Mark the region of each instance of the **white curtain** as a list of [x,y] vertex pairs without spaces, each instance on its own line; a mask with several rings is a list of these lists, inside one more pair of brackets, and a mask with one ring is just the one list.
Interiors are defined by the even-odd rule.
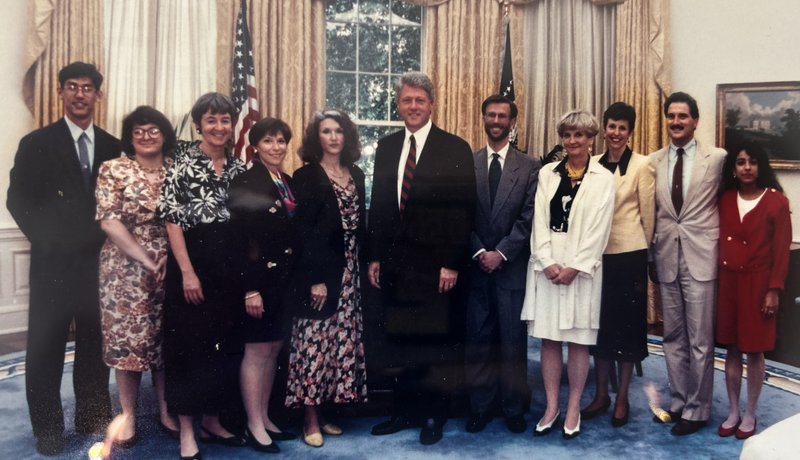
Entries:
[[[615,6],[597,6],[586,0],[541,0],[526,8],[523,37],[524,48],[524,69],[528,86],[526,104],[528,108],[526,132],[528,136],[526,144],[530,154],[537,156],[545,155],[555,145],[560,143],[556,129],[556,124],[562,115],[571,109],[585,109],[599,118],[610,103],[614,86]],[[596,145],[595,151],[602,149],[602,145]],[[596,140],[602,142],[601,135]]]
[[187,114],[197,97],[216,88],[216,0],[105,0],[106,82],[104,86],[108,103],[107,124],[110,132],[119,136],[123,117],[140,104],[150,105],[163,112],[176,128],[180,138],[191,139],[194,129]]

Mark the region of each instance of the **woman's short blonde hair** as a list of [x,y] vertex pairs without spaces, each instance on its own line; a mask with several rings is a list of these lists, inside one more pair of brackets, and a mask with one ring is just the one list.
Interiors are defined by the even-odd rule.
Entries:
[[584,110],[573,110],[562,116],[557,125],[557,130],[559,137],[563,137],[567,130],[577,130],[586,133],[589,137],[593,137],[597,135],[600,129],[600,126],[595,116]]

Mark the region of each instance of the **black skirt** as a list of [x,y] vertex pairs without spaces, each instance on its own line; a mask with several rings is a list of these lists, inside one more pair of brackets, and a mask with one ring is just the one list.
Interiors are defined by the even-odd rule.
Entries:
[[232,304],[233,294],[227,270],[230,266],[228,244],[230,240],[228,225],[223,223],[201,224],[184,233],[188,255],[201,284],[204,300],[200,305],[189,304],[185,301],[181,273],[173,254],[169,252],[165,285],[166,295],[164,309],[164,341],[163,352],[165,361],[166,399],[170,413],[183,415],[216,414],[224,405],[223,381],[227,353],[231,347],[230,333],[237,318]]
[[626,362],[638,362],[648,356],[647,347],[647,250],[639,250],[624,253],[603,255],[603,274],[600,325],[596,346],[590,347],[590,352],[595,357]]

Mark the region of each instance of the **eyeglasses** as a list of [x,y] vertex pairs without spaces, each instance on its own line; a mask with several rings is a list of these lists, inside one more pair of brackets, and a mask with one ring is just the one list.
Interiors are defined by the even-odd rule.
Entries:
[[89,84],[80,85],[76,83],[72,82],[65,83],[64,90],[76,94],[80,91],[87,95],[91,95],[95,93],[97,89],[93,85]]
[[145,137],[145,134],[148,134],[152,138],[158,137],[161,133],[161,129],[154,127],[153,128],[147,129],[137,128],[133,129],[132,134],[133,138],[137,139],[141,139]]

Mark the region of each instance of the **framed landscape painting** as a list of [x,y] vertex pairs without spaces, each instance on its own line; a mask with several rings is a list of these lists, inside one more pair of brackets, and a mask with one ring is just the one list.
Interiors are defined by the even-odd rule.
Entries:
[[735,145],[742,141],[754,141],[763,146],[769,155],[772,166],[777,169],[800,169],[800,82],[769,82],[757,83],[717,84],[717,145],[723,147]]

